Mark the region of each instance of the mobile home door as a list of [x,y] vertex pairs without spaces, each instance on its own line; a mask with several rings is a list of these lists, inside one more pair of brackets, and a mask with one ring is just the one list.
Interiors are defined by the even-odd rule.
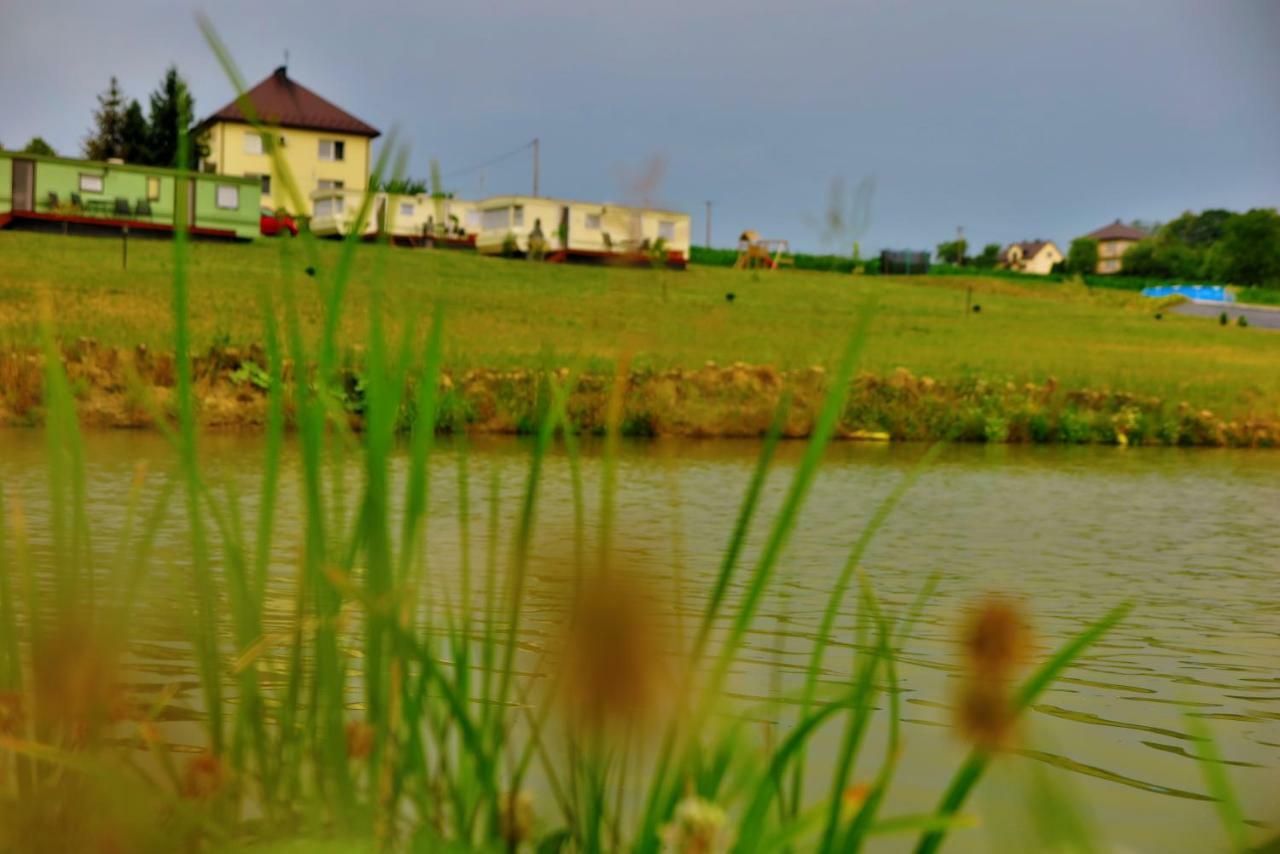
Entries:
[[34,207],[34,193],[35,189],[34,176],[35,162],[30,160],[14,159],[12,163],[12,207],[14,211],[32,211]]

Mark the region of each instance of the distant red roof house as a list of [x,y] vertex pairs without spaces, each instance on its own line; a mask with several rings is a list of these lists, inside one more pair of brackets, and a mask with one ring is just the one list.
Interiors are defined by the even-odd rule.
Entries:
[[[332,132],[373,138],[380,136],[380,131],[347,112],[288,77],[286,67],[279,67],[268,77],[260,82],[246,93],[260,120],[280,127]],[[221,121],[248,123],[237,98],[204,120],[202,127]]]
[[1089,233],[1083,236],[1100,241],[1118,240],[1137,241],[1143,239],[1150,235],[1141,229],[1123,223],[1118,218],[1115,222]]
[[1096,272],[1103,274],[1117,273],[1122,269],[1123,256],[1128,247],[1149,236],[1147,232],[1133,226],[1126,225],[1118,219],[1113,223],[1098,229],[1083,236],[1098,241],[1099,257]]

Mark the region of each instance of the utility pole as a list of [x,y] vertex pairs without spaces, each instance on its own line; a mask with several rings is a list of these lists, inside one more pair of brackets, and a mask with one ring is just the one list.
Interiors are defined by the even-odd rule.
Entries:
[[705,203],[706,210],[705,225],[706,236],[705,237],[705,244],[708,249],[711,248],[712,220],[712,201],[708,200]]
[[957,248],[959,251],[959,256],[957,260],[957,266],[964,266],[965,256],[964,250],[961,245],[964,239],[964,227],[961,225],[957,225]]
[[533,152],[533,190],[532,194],[535,198],[539,196],[540,148],[540,142],[539,138],[535,137],[532,142]]

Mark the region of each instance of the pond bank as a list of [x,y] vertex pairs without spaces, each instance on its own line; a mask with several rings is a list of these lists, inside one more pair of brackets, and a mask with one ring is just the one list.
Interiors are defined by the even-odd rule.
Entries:
[[[1043,384],[992,383],[979,379],[940,381],[901,368],[887,375],[861,374],[854,380],[836,433],[840,438],[885,441],[948,439],[967,442],[1274,447],[1280,439],[1280,419],[1269,413],[1229,419],[1187,403],[1109,389],[1064,388],[1051,378]],[[707,363],[698,369],[634,370],[626,376],[621,430],[625,435],[747,439],[764,435],[785,392],[791,397],[783,432],[789,439],[809,436],[829,382],[822,366],[784,372],[767,365]],[[532,432],[549,403],[551,382],[574,384],[567,398],[569,415],[580,431],[602,433],[615,376],[608,374],[572,375],[566,367],[547,371],[477,369],[441,375],[439,430],[480,434],[518,434]],[[76,395],[82,423],[91,428],[152,428],[171,417],[175,375],[173,354],[152,352],[145,348],[111,348],[86,339],[63,349],[62,360]],[[266,422],[269,380],[262,351],[215,347],[192,360],[200,424],[208,428],[259,428]],[[0,353],[0,426],[30,426],[42,422],[43,356],[27,349]],[[332,393],[357,430],[362,422],[364,383],[359,367],[346,366],[331,380]],[[292,417],[292,364],[284,364],[286,419]],[[402,427],[410,426],[414,415],[407,406],[401,414]]]

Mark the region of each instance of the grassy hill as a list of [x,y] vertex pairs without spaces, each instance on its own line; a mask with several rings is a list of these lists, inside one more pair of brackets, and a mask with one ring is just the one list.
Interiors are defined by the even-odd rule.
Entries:
[[[379,290],[390,325],[425,322],[436,302],[446,309],[448,367],[501,369],[566,364],[604,371],[623,352],[639,367],[682,368],[739,361],[791,369],[830,362],[849,335],[853,317],[869,296],[878,306],[863,369],[886,374],[900,367],[943,381],[979,378],[994,383],[1043,383],[1051,377],[1066,388],[1105,388],[1158,396],[1227,415],[1280,412],[1280,334],[1169,315],[1158,321],[1151,301],[1124,292],[982,277],[863,277],[803,271],[747,272],[696,266],[684,272],[545,265],[456,253],[363,245],[357,250],[340,339],[358,346],[366,336],[370,295]],[[132,241],[126,270],[122,270],[120,240],[2,232],[0,236],[0,345],[24,347],[35,343],[44,306],[58,338],[67,343],[86,336],[108,346],[169,348],[172,247],[168,242]],[[313,332],[322,321],[320,290],[338,255],[339,245],[320,242],[309,259],[305,240],[238,245],[198,244],[191,247],[191,311],[196,351],[214,344],[244,346],[260,340],[259,286],[279,288],[287,275],[295,282],[304,321]],[[969,288],[981,313],[964,313]],[[304,272],[312,264],[321,272],[314,278]]]

